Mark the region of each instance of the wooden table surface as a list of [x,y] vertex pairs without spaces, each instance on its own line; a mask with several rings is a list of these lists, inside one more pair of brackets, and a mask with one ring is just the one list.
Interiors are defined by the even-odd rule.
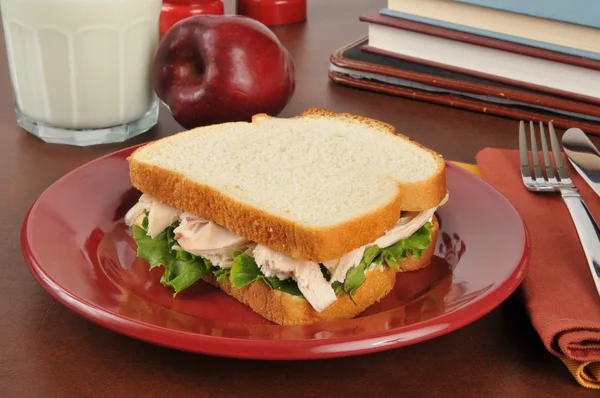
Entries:
[[[559,360],[546,352],[524,311],[517,293],[484,317],[450,334],[419,344],[386,352],[348,358],[302,362],[274,362],[228,359],[185,353],[140,342],[95,325],[54,301],[29,273],[20,250],[19,231],[28,207],[43,190],[67,172],[99,156],[130,145],[165,136],[182,130],[162,107],[159,125],[149,133],[123,144],[83,148],[45,144],[19,128],[15,120],[5,51],[2,47],[0,57],[0,143],[0,250],[3,256],[0,274],[0,397],[127,397],[158,396],[238,397],[339,396],[472,397],[596,397],[599,392],[579,387]],[[322,107],[381,119],[452,160],[473,162],[476,153],[486,146],[516,148],[517,121],[357,90],[333,84],[327,78],[328,58],[333,50],[365,34],[367,28],[357,20],[361,13],[385,6],[385,0],[310,0],[307,23],[273,29],[293,55],[296,66],[297,91],[281,116],[294,116],[309,107]],[[234,12],[233,1],[226,1],[226,12]]]

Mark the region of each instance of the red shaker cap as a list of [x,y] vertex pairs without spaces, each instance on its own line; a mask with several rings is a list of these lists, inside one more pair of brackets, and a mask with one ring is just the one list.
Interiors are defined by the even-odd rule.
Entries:
[[237,14],[247,16],[256,20],[266,25],[282,25],[300,22],[306,20],[307,8],[307,0],[237,0],[237,6],[236,10]]
[[176,23],[186,18],[197,15],[206,14],[215,14],[220,15],[224,14],[224,6],[222,0],[164,0],[163,3],[160,18],[160,34],[163,35]]

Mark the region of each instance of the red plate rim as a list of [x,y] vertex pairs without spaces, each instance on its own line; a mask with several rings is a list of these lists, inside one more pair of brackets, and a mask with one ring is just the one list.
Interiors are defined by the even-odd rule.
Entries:
[[[501,284],[477,300],[451,312],[442,314],[427,320],[384,331],[366,333],[354,336],[303,340],[263,340],[241,339],[199,334],[166,328],[137,320],[105,309],[74,295],[63,287],[44,271],[43,267],[35,256],[27,238],[28,231],[31,226],[31,214],[49,189],[84,168],[111,157],[124,157],[143,144],[139,144],[104,155],[82,165],[64,175],[43,191],[28,210],[21,229],[21,247],[24,258],[30,271],[35,278],[51,296],[73,311],[95,323],[122,334],[151,343],[185,351],[217,356],[250,359],[283,360],[301,360],[350,356],[378,352],[413,344],[431,339],[451,332],[477,320],[497,307],[515,291],[524,278],[531,251],[529,233],[523,218],[506,198],[495,188],[462,168],[447,161],[446,166],[468,178],[476,179],[497,193],[515,213],[520,221],[525,237],[520,259],[513,271]],[[430,328],[429,333],[415,333],[413,332]]]

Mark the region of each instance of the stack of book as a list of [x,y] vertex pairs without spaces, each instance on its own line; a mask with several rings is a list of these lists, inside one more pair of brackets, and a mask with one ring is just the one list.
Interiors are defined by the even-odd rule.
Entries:
[[331,55],[329,77],[336,82],[366,89],[520,119],[550,121],[561,128],[579,127],[592,134],[600,134],[600,0],[389,0],[386,8],[360,16],[360,21],[368,25],[368,36],[339,49]]

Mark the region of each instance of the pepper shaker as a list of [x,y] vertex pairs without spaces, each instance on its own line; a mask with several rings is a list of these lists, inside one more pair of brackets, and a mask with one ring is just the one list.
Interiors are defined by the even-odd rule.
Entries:
[[250,17],[266,25],[281,25],[297,23],[306,20],[307,12],[307,0],[236,0],[236,10],[237,14]]
[[166,33],[171,26],[181,20],[191,16],[203,14],[215,14],[220,15],[224,14],[224,6],[222,0],[163,0],[163,3],[160,20],[160,31],[161,37]]

